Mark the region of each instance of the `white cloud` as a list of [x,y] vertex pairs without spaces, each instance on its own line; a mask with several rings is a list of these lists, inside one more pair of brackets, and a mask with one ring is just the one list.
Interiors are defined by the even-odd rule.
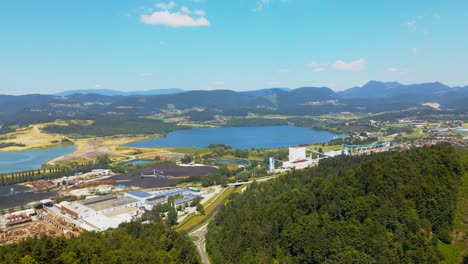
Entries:
[[319,67],[319,66],[318,62],[314,61],[313,61],[308,64],[306,65],[309,67],[314,68]]
[[332,69],[338,71],[360,71],[364,69],[367,63],[368,62],[364,59],[362,58],[354,61],[346,62],[341,60],[337,60],[336,62],[331,65]]
[[413,55],[419,54],[418,53],[418,49],[416,48],[412,48],[411,51]]
[[182,6],[180,10],[180,12],[184,13],[185,14],[189,14],[190,13],[190,9],[188,7],[184,6]]
[[101,88],[103,86],[100,84],[95,84],[95,86],[93,87],[97,88]]
[[311,62],[306,65],[306,66],[313,69],[314,72],[318,73],[324,71],[329,64],[321,62],[321,63],[314,61]]
[[271,86],[277,86],[281,85],[281,82],[277,81],[272,81],[268,82],[268,85]]
[[193,11],[193,14],[200,16],[205,16],[206,14],[207,13],[203,10],[197,10]]
[[[256,6],[250,10],[253,12],[259,12],[263,11],[264,7],[268,6],[271,3],[275,1],[276,0],[256,0]],[[279,0],[276,2],[285,3],[291,1],[289,0]]]
[[156,6],[157,7],[164,10],[168,10],[174,8],[176,5],[176,3],[172,1],[168,3],[157,3]]
[[166,10],[167,11],[161,11],[155,12],[150,15],[141,15],[141,20],[144,24],[157,25],[163,25],[171,27],[188,27],[209,26],[210,22],[204,17],[194,18],[189,15],[180,12],[176,12],[172,13]]
[[221,80],[216,81],[212,82],[212,85],[217,86],[224,86],[225,85],[225,81]]

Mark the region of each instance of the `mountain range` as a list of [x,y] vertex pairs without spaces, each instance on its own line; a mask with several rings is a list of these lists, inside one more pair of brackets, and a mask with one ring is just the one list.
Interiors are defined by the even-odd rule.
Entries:
[[303,87],[295,89],[279,88],[264,89],[238,92],[229,90],[193,91],[184,91],[180,89],[169,89],[134,92],[123,92],[111,90],[77,90],[65,92],[57,95],[24,95],[20,96],[0,95],[0,123],[22,124],[59,119],[89,119],[103,117],[143,117],[158,114],[169,109],[175,109],[190,112],[200,117],[200,112],[208,114],[203,118],[210,118],[215,115],[242,116],[249,113],[266,114],[301,115],[318,115],[330,113],[350,112],[357,113],[372,113],[401,110],[412,108],[422,108],[433,107],[444,109],[468,110],[468,86],[462,87],[450,87],[438,82],[406,85],[396,82],[385,82],[371,81],[360,87],[354,87],[344,91],[336,92],[326,87]]

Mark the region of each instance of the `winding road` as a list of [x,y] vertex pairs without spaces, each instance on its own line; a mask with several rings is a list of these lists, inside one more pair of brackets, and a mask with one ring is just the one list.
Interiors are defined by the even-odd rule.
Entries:
[[193,232],[189,234],[189,236],[194,237],[195,237],[199,240],[193,242],[195,245],[203,263],[206,264],[210,264],[210,262],[206,253],[206,241],[205,236],[207,232],[208,228],[208,224],[207,222],[204,226]]

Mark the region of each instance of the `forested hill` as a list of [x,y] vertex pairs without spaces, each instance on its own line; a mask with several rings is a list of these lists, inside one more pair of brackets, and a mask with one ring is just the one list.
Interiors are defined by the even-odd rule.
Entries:
[[214,263],[436,263],[442,258],[436,247],[437,243],[450,242],[457,190],[463,171],[463,164],[454,148],[446,144],[404,152],[361,157],[351,157],[323,160],[319,168],[292,172],[271,183],[254,184],[243,194],[236,195],[217,215],[209,227],[207,238],[207,250]]
[[9,263],[13,264],[24,263],[65,264],[76,264],[99,263],[111,264],[132,263],[153,263],[158,264],[177,263],[200,263],[195,247],[187,235],[178,233],[160,221],[147,224],[139,222],[123,223],[118,228],[99,233],[87,232],[76,238],[67,239],[63,237],[56,238],[43,236],[39,238],[29,238],[19,243],[0,247],[0,263]]

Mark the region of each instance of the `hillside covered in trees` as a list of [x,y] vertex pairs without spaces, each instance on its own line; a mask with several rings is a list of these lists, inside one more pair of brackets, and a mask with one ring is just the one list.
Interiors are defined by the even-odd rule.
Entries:
[[323,160],[320,167],[303,171],[294,171],[270,183],[252,184],[244,194],[236,194],[232,199],[216,216],[214,221],[210,224],[207,236],[207,250],[214,263],[291,263],[359,263],[402,263],[438,263],[443,257],[437,249],[437,243],[450,243],[457,191],[464,169],[457,151],[447,144],[403,152],[361,157],[347,157]]
[[101,233],[87,232],[76,238],[68,239],[61,237],[56,238],[43,236],[38,238],[30,238],[20,243],[0,247],[0,263],[42,263],[51,264],[55,263],[66,264],[91,263],[165,263],[201,263],[191,240],[185,235],[176,232],[160,221],[144,225],[140,222],[134,222],[122,224],[116,229],[106,231]]

